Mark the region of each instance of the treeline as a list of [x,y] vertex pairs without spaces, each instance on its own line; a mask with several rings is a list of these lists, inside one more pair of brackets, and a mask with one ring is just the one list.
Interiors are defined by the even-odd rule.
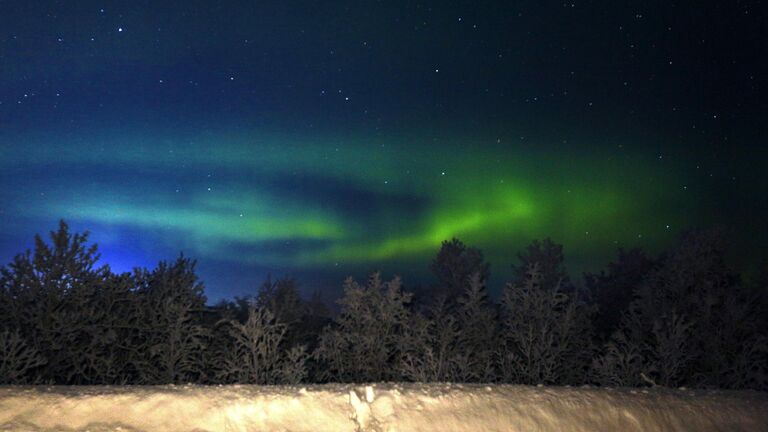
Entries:
[[488,296],[486,282],[491,271],[481,252],[454,239],[444,242],[430,266],[437,282],[427,289],[408,292],[398,277],[385,282],[377,273],[364,282],[346,279],[339,313],[332,317],[318,295],[302,299],[295,279],[266,280],[255,295],[207,306],[202,284],[195,274],[195,262],[182,256],[173,262],[161,262],[154,270],[136,269],[133,273],[115,274],[106,266],[97,266],[97,247],[87,245],[87,234],[72,234],[63,221],[48,243],[37,235],[34,250],[18,255],[0,271],[0,384],[108,384],[227,383],[290,384],[302,382],[433,381],[630,386],[648,385],[768,389],[768,277],[765,270],[755,283],[745,284],[724,262],[724,240],[716,231],[687,233],[673,249],[657,257],[649,257],[639,250],[619,251],[618,258],[599,274],[586,274],[582,285],[573,284],[563,266],[563,248],[548,239],[529,244],[512,267],[513,275],[497,303]]

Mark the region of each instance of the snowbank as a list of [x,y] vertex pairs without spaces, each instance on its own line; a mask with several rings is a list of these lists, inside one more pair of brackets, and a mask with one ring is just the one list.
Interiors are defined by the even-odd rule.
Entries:
[[755,392],[539,387],[501,385],[413,384],[274,386],[44,387],[0,386],[0,430],[13,431],[87,430],[92,431],[338,431],[567,431],[749,431],[768,430],[768,394]]

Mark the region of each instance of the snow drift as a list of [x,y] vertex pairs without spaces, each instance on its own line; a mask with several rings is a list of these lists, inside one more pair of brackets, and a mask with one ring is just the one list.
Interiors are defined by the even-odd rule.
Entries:
[[298,386],[123,386],[50,387],[12,386],[0,387],[0,431],[19,431],[84,430],[91,431],[479,431],[732,431],[768,430],[768,394],[759,392],[652,389],[635,389],[536,387],[508,385],[412,384],[329,385]]

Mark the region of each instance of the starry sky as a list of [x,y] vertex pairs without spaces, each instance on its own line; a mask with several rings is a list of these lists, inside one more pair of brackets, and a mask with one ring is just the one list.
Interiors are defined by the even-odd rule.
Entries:
[[736,267],[749,268],[766,255],[768,99],[766,5],[758,1],[639,2],[563,1],[399,1],[25,1],[1,0],[0,31],[0,260],[5,263],[32,244],[33,235],[54,229],[61,218],[99,244],[103,261],[119,272],[185,254],[195,258],[210,299],[252,293],[267,274],[297,276],[306,290],[337,287],[346,275],[362,276],[374,269],[401,273],[412,283],[429,283],[428,266],[441,241],[455,236],[484,250],[496,282],[502,282],[518,252],[533,239],[549,236],[564,246],[571,273],[597,270],[615,256],[617,248],[641,247],[654,253],[672,244],[682,230],[716,225],[730,230]]

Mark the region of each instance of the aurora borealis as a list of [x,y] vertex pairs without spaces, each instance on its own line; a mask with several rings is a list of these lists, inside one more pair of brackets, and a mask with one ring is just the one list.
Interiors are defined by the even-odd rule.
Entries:
[[682,229],[718,224],[733,230],[737,254],[747,267],[766,240],[766,70],[755,54],[767,45],[759,36],[764,9],[707,4],[691,9],[655,1],[643,6],[522,2],[515,4],[489,2],[423,3],[338,2],[308,6],[300,2],[86,2],[3,2],[0,32],[0,254],[4,263],[63,218],[78,230],[89,230],[105,261],[121,272],[174,257],[181,251],[196,259],[211,298],[251,292],[268,273],[296,275],[306,287],[337,286],[344,276],[379,268],[421,278],[441,241],[455,236],[485,252],[497,277],[504,277],[517,253],[531,240],[548,236],[565,245],[569,269],[594,271],[613,257],[617,248],[639,246],[655,251],[671,243]]

